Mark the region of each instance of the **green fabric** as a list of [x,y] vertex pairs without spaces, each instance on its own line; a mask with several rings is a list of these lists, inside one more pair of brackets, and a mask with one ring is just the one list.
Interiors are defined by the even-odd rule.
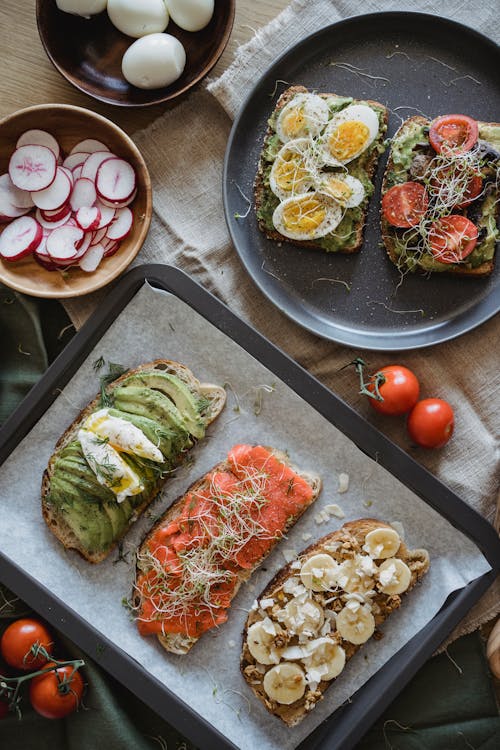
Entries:
[[[449,647],[448,653],[433,658],[425,665],[358,745],[357,750],[496,750],[500,747],[500,719],[484,652],[484,647],[478,632],[460,639]],[[88,686],[84,700],[85,708],[63,720],[50,721],[38,716],[25,699],[21,723],[14,715],[0,721],[0,750],[142,750],[192,748],[179,734],[124,687],[108,675],[63,636],[59,640],[65,655],[86,660],[84,676]],[[74,332],[63,309],[58,303],[28,298],[0,287],[0,320],[2,339],[0,420],[3,421],[42,374],[47,364],[58,353]],[[14,617],[26,614],[26,607],[18,601],[9,607],[10,595],[4,596],[0,588],[0,632]]]

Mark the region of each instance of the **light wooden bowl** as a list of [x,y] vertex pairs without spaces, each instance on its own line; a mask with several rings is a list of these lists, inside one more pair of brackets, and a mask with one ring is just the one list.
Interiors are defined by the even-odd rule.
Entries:
[[[84,295],[103,287],[122,273],[137,255],[146,237],[150,225],[152,213],[152,196],[151,181],[146,164],[139,150],[126,133],[109,120],[88,110],[75,106],[59,104],[48,104],[25,108],[10,115],[0,121],[0,175],[7,171],[9,160],[20,135],[27,130],[36,128],[48,131],[57,139],[64,153],[68,153],[78,142],[86,138],[95,138],[106,144],[114,154],[127,160],[135,168],[138,188],[137,196],[130,207],[134,215],[134,222],[130,234],[123,240],[119,249],[112,257],[104,258],[97,270],[91,274],[74,267],[65,272],[44,270],[31,256],[14,262],[0,260],[0,281],[12,288],[28,295],[47,298],[68,298]],[[1,231],[5,225],[0,225]]]

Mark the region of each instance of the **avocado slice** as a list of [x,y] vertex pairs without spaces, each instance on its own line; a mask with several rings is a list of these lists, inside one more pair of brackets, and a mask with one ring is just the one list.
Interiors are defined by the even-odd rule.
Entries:
[[177,433],[186,437],[188,443],[188,433],[182,415],[172,401],[166,396],[158,391],[147,387],[130,385],[129,387],[119,387],[114,392],[114,404],[118,410],[148,418],[158,422],[164,427],[174,429]]
[[128,523],[130,516],[125,514],[122,508],[122,504],[115,502],[106,502],[102,504],[104,512],[108,515],[112,528],[113,540],[121,536]]
[[188,431],[196,438],[202,438],[205,433],[205,422],[200,413],[198,405],[200,399],[192,393],[186,384],[174,375],[167,373],[149,372],[145,371],[131,376],[122,382],[122,387],[137,386],[147,387],[163,394],[173,401],[181,415]]
[[58,507],[65,522],[79,540],[82,546],[91,553],[106,549],[113,542],[112,525],[100,502],[83,497],[76,486],[62,478],[53,478],[53,484],[51,488],[50,501]]

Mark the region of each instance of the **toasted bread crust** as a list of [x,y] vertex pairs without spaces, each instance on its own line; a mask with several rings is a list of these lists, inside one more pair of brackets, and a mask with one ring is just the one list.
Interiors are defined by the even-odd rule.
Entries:
[[[318,685],[314,698],[308,703],[307,692],[301,699],[290,705],[281,705],[269,700],[263,688],[263,673],[255,669],[256,662],[247,646],[247,631],[252,624],[261,618],[257,610],[251,610],[247,619],[243,633],[240,667],[244,678],[255,695],[266,707],[268,711],[279,718],[291,727],[297,725],[323,696],[325,692],[335,680],[321,681]],[[338,530],[320,539],[305,549],[298,557],[301,563],[316,554],[323,552],[331,553],[328,549],[329,545],[339,543],[360,548],[369,532],[379,528],[392,528],[389,524],[375,519],[365,518],[346,523]],[[403,597],[410,591],[429,569],[429,555],[425,549],[409,550],[402,540],[396,557],[404,561],[411,570],[411,582]],[[292,562],[281,569],[268,584],[256,600],[273,599],[278,595],[287,579],[297,574]],[[395,601],[381,607],[380,613],[374,613],[376,627],[384,622],[390,612],[399,607],[399,596],[378,595],[374,600],[391,599]],[[346,654],[346,662],[362,647],[344,640],[339,637],[339,641]]]
[[[442,274],[476,278],[489,276],[493,271],[495,263],[495,259],[493,258],[472,269],[458,266],[450,266],[437,273]],[[382,210],[381,213],[381,234],[388,256],[394,265],[398,266],[398,256],[395,249],[396,245],[394,230],[384,217]],[[430,125],[430,120],[420,115],[416,115],[409,118],[403,122],[392,139],[393,143],[403,136],[405,132],[415,124],[426,126]],[[388,189],[387,184],[389,172],[395,168],[393,157],[393,153],[391,148],[383,178],[381,196],[382,197]],[[496,215],[497,221],[500,214],[500,201],[498,201],[496,208]],[[479,122],[479,125],[487,125],[498,126],[498,123],[489,123]],[[428,270],[417,267],[419,273],[428,274]]]
[[[321,489],[321,479],[316,475],[301,470],[291,464],[287,455],[283,452],[272,447],[266,446],[267,450],[283,463],[291,468],[309,484],[313,491],[311,501],[305,505],[297,515],[289,518],[286,526],[283,531],[285,535],[305,511],[317,498]],[[139,556],[145,548],[158,529],[174,520],[180,515],[185,496],[204,488],[207,474],[193,483],[182,496],[178,497],[167,511],[151,529],[143,540],[138,551]],[[186,654],[195,644],[200,639],[181,634],[171,634],[161,635],[157,636],[160,643],[168,652],[179,654]],[[238,574],[238,581],[231,598],[235,597],[242,583],[249,579],[265,557],[269,554],[279,540],[277,538],[269,552],[256,562],[251,569],[241,570]],[[212,468],[208,473],[231,470],[228,460],[224,460]],[[138,606],[140,601],[138,594],[133,594],[134,605]],[[138,566],[137,573],[146,571]]]
[[[87,417],[99,408],[100,394],[82,409],[58,440],[53,453],[44,472],[41,486],[42,514],[45,521],[50,530],[67,549],[74,549],[85,559],[92,563],[98,563],[106,558],[135,521],[155,498],[165,484],[166,478],[159,478],[150,494],[141,505],[137,507],[129,523],[121,535],[114,540],[114,545],[104,552],[92,553],[82,547],[79,541],[61,516],[56,512],[48,500],[50,492],[50,485],[57,457],[64,447],[74,440],[80,427]],[[105,390],[110,393],[125,380],[132,375],[146,371],[171,372],[181,379],[192,391],[204,396],[211,402],[208,408],[206,425],[210,424],[218,415],[224,406],[226,395],[224,389],[216,385],[200,383],[186,365],[165,359],[158,359],[128,371],[111,383]],[[182,455],[178,455],[178,463],[182,463]]]
[[[254,183],[254,205],[257,215],[259,228],[268,238],[276,241],[285,242],[302,247],[326,251],[322,246],[313,240],[294,240],[286,237],[276,230],[271,231],[262,220],[258,218],[258,213],[263,202],[267,189],[264,183],[264,161],[262,155],[259,161],[257,174]],[[362,246],[364,229],[366,221],[367,207],[361,220],[357,224],[355,241],[350,246],[338,251],[343,254],[350,254],[358,252]],[[297,85],[285,90],[279,98],[274,111],[279,112],[297,93],[308,93],[308,89],[303,86]],[[378,163],[378,154],[374,148],[366,165],[366,171],[369,179],[372,180]],[[387,126],[387,109],[379,102],[372,100],[362,100],[371,105],[384,109],[384,122]],[[262,154],[266,147],[268,141],[275,131],[269,125],[264,138]],[[337,94],[327,93],[317,94],[325,99],[331,97],[338,96]]]

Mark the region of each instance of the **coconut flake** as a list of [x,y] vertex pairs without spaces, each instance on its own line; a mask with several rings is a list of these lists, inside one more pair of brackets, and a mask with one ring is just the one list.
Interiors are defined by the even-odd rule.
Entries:
[[261,599],[260,603],[260,607],[265,610],[266,609],[273,606],[275,602],[276,601],[272,598],[264,598],[266,599]]
[[338,493],[341,494],[346,493],[349,487],[349,475],[346,473],[340,473],[338,477]]
[[293,560],[297,558],[298,554],[298,552],[294,549],[290,548],[286,548],[281,551],[287,563],[291,563]]
[[338,504],[330,504],[326,506],[325,505],[325,510],[330,516],[334,516],[340,519],[345,517],[345,514]]
[[277,634],[276,627],[275,623],[268,617],[265,617],[263,621],[262,622],[262,627],[264,631],[270,635],[274,635],[273,636]]
[[301,566],[301,564],[299,560],[296,560],[292,562],[290,566],[292,570],[300,570]]

